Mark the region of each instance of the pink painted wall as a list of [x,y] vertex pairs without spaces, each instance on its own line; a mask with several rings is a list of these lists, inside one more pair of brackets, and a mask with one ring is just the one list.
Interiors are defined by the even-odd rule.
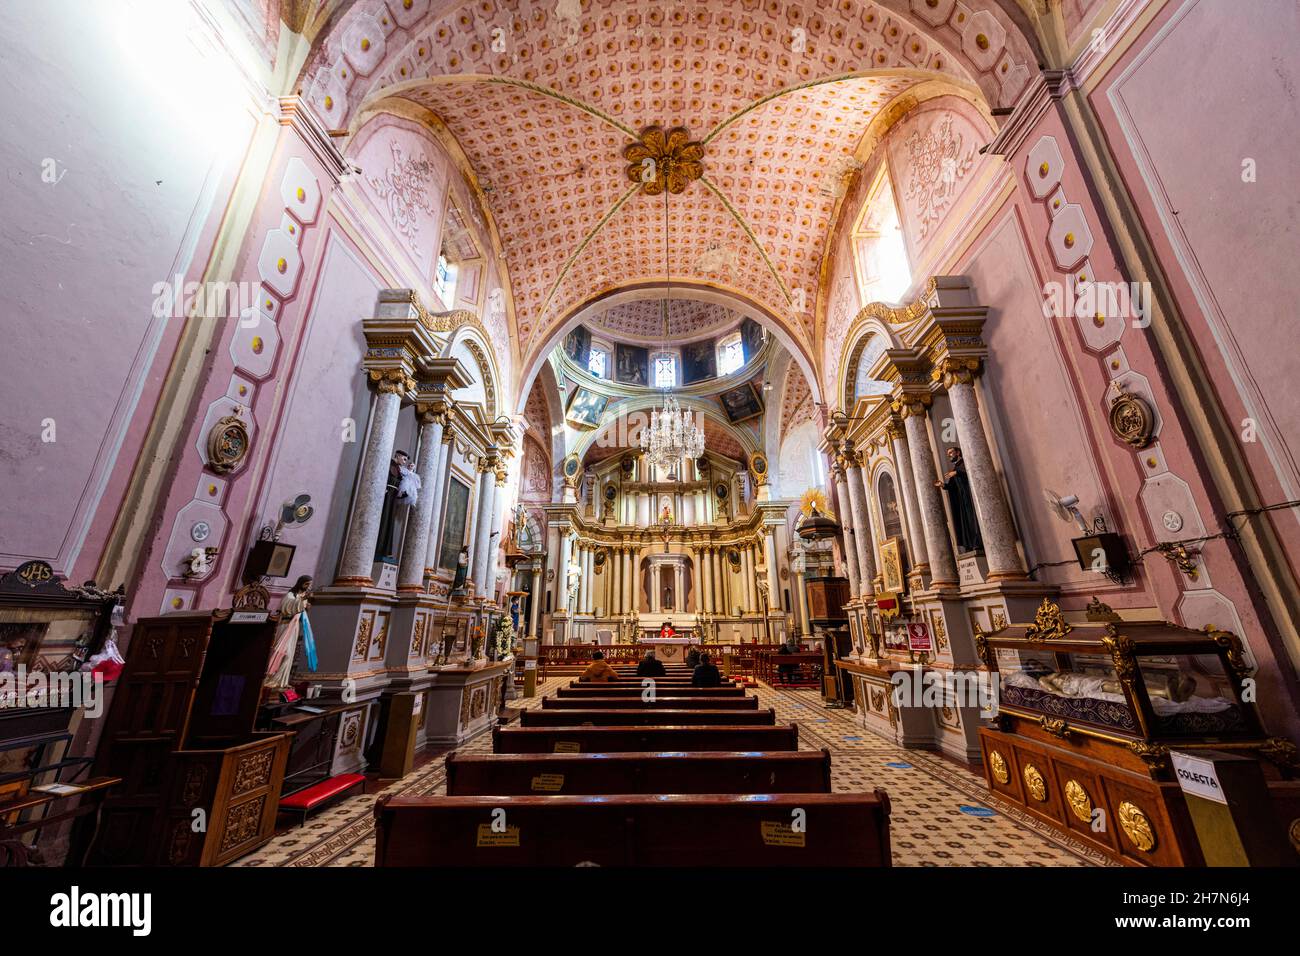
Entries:
[[[1209,375],[1207,398],[1218,403],[1236,428],[1261,499],[1267,503],[1300,499],[1300,362],[1285,332],[1294,321],[1290,280],[1300,242],[1300,192],[1296,188],[1295,158],[1300,152],[1300,59],[1295,40],[1300,24],[1296,6],[1277,0],[1243,4],[1220,0],[1173,2],[1151,23],[1090,96],[1117,159],[1123,181],[1140,214]],[[1300,511],[1284,510],[1258,520],[1270,522],[1290,552],[1293,572],[1300,570]],[[1195,96],[1170,97],[1169,89],[1194,89]],[[1214,67],[1214,82],[1204,82],[1207,66]],[[1245,171],[1248,160],[1254,165],[1253,182]]]
[[[129,21],[108,5],[19,4],[5,21],[13,41],[0,61],[0,75],[15,107],[8,112],[0,157],[9,173],[0,184],[6,252],[0,264],[0,301],[8,344],[3,354],[0,399],[0,568],[38,557],[78,582],[93,575],[122,498],[185,318],[153,315],[157,282],[192,281],[201,274],[254,127],[254,105],[229,95],[199,116],[186,96],[229,75],[219,55],[191,58],[187,72],[170,85],[157,83],[158,71],[169,69],[179,55],[147,32],[131,32]],[[197,21],[186,4],[171,15],[186,30]]]

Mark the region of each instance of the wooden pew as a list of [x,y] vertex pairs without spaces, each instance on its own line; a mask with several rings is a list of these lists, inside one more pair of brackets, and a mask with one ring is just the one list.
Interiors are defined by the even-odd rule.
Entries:
[[[376,866],[602,866],[890,866],[889,797],[880,789],[871,794],[778,794],[756,799],[746,795],[513,796],[506,802],[499,796],[417,797],[381,796],[376,803]],[[803,832],[794,832],[790,821],[802,816]]]
[[493,753],[588,753],[697,751],[793,751],[798,749],[798,726],[794,724],[772,726],[611,726],[589,727],[493,727]]
[[656,697],[652,700],[644,700],[638,696],[623,697],[573,698],[544,697],[541,702],[542,709],[587,709],[591,708],[608,709],[703,709],[726,710],[757,710],[759,701],[756,697]]
[[[586,684],[575,687],[556,688],[555,695],[558,699],[592,699],[598,697],[617,697],[641,694],[641,687],[619,684],[609,685]],[[656,686],[656,695],[661,698],[670,697],[680,698],[703,697],[745,697],[745,688],[728,685],[716,688],[676,687],[669,688]]]
[[728,752],[576,754],[468,754],[453,752],[446,757],[447,796],[484,795],[724,793],[831,793],[830,751],[814,751],[742,753]]
[[578,710],[550,710],[532,709],[520,711],[521,727],[550,726],[617,725],[621,726],[640,725],[775,725],[775,712],[773,708],[745,711],[668,709],[617,710],[601,710],[594,707]]

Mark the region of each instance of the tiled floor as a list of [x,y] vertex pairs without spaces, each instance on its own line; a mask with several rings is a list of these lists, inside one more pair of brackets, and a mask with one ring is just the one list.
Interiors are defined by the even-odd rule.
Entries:
[[[838,793],[884,788],[892,802],[891,835],[894,864],[902,866],[1072,866],[1109,865],[1105,858],[991,796],[983,779],[936,755],[898,747],[863,729],[852,712],[826,709],[814,690],[777,690],[761,685],[757,691],[762,706],[775,706],[778,721],[799,723],[801,749],[831,749],[833,786]],[[373,860],[373,807],[375,794],[354,796],[311,818],[305,827],[285,831],[260,850],[231,865],[239,866],[370,866]],[[442,757],[430,761],[384,791],[416,795],[443,793],[446,782]],[[537,706],[541,696],[569,679],[564,677],[544,684],[537,699],[511,702],[512,706]],[[463,748],[469,752],[490,752],[490,735],[481,736]]]

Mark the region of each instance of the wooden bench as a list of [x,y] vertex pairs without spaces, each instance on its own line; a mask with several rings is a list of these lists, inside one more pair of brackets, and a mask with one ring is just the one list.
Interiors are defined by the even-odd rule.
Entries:
[[723,752],[576,754],[468,754],[453,752],[446,757],[447,795],[640,794],[690,793],[831,793],[830,751],[816,751],[768,752]]
[[543,709],[550,710],[599,708],[604,709],[705,709],[728,710],[757,710],[759,702],[756,697],[715,697],[707,696],[679,697],[656,697],[651,700],[644,700],[638,696],[618,697],[612,696],[595,698],[542,698],[541,705]]
[[[376,865],[468,867],[531,866],[842,866],[871,867],[891,865],[888,796],[879,790],[869,794],[778,794],[756,799],[747,795],[510,796],[401,797],[386,795],[376,801]],[[802,821],[802,830],[790,826],[794,820]]]
[[742,727],[694,726],[665,727],[613,726],[589,727],[493,727],[493,753],[585,753],[699,751],[792,751],[798,749],[798,726],[793,724],[772,726]]
[[677,709],[600,710],[593,707],[579,710],[550,710],[532,709],[520,711],[520,723],[522,727],[602,725],[693,725],[697,724],[720,725],[775,725],[775,713],[773,708],[750,711],[698,710]]
[[[556,698],[588,698],[602,696],[621,696],[640,695],[641,687],[624,684],[603,685],[593,684],[585,684],[574,687],[563,687],[555,689]],[[668,697],[688,698],[697,696],[710,697],[745,697],[745,689],[727,684],[716,688],[697,688],[692,686],[668,687],[656,685],[656,695],[661,698]]]
[[303,815],[299,826],[305,825],[309,813],[365,783],[365,777],[360,773],[347,773],[331,777],[281,798],[279,804],[279,811],[299,812]]

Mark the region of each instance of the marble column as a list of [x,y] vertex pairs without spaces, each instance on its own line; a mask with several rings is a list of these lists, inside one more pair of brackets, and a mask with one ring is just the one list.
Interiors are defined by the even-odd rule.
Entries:
[[627,569],[626,586],[626,607],[634,615],[639,613],[640,605],[640,589],[639,572],[636,549],[630,546],[625,556],[625,564]]
[[774,527],[768,526],[765,530],[764,539],[765,559],[767,563],[767,579],[769,587],[768,610],[777,611],[781,610],[780,597],[780,590]]
[[842,457],[837,456],[831,467],[832,474],[836,489],[836,500],[842,532],[842,547],[845,564],[850,584],[850,592],[854,597],[861,593],[856,537],[853,532],[853,517],[851,507],[851,499],[846,476],[845,462]]
[[503,464],[499,464],[496,472],[491,509],[491,531],[489,539],[488,553],[487,580],[488,596],[495,599],[497,588],[497,576],[500,554],[503,543],[502,538],[506,489],[508,474]]
[[813,632],[811,622],[806,590],[806,577],[805,566],[801,558],[799,570],[795,576],[797,592],[797,605],[800,622],[800,634],[806,637],[811,636]]
[[411,378],[399,372],[381,378],[375,383],[376,395],[371,411],[370,427],[357,486],[351,524],[345,542],[336,583],[371,583],[371,574],[379,533],[388,472],[393,454],[402,396],[415,386]]
[[938,479],[930,438],[926,424],[926,401],[904,397],[901,401],[913,473],[930,566],[932,586],[952,586],[959,582],[940,489],[935,484]]
[[425,563],[425,571],[428,576],[436,575],[441,555],[441,522],[451,469],[454,434],[444,428],[443,436],[440,444],[435,487],[430,489],[432,510],[430,515]]
[[624,570],[621,549],[616,546],[610,550],[607,559],[607,566],[611,575],[611,591],[609,612],[611,616],[623,613],[625,609],[623,599],[623,574]]
[[869,505],[865,488],[864,471],[855,453],[850,450],[846,456],[845,478],[848,489],[853,520],[858,570],[859,595],[867,599],[874,595],[874,579],[876,575],[875,548]]
[[726,580],[727,574],[727,566],[723,547],[717,546],[710,551],[711,571],[711,581],[713,585],[713,604],[714,610],[725,614],[728,613]]
[[988,566],[987,579],[992,580],[1023,579],[1027,576],[1017,547],[1015,528],[999,475],[995,468],[981,417],[973,380],[978,373],[980,364],[975,358],[960,363],[948,357],[939,366],[954,415],[959,442],[976,509],[977,517]]
[[572,544],[568,527],[561,529],[559,536],[559,561],[556,569],[554,609],[568,611],[568,582],[569,566],[571,562]]
[[925,542],[905,426],[898,420],[891,420],[885,429],[891,439],[894,459],[898,472],[898,493],[902,500],[903,514],[910,559],[913,569],[928,569],[928,552]]
[[584,550],[585,563],[584,574],[585,579],[584,594],[584,612],[593,615],[597,601],[594,570],[594,549],[589,543]]
[[479,464],[478,496],[473,529],[473,546],[470,556],[470,566],[469,577],[473,582],[478,594],[488,594],[486,579],[487,555],[491,530],[493,498],[495,494],[495,476],[494,465],[484,458]]
[[404,534],[399,564],[398,590],[422,590],[426,560],[430,521],[437,490],[437,467],[442,448],[442,435],[446,417],[445,412],[440,405],[417,405],[417,412],[420,425],[416,471],[421,483],[416,507],[410,512]]
[[529,635],[540,640],[539,628],[541,611],[544,600],[542,581],[542,572],[540,567],[532,569],[531,601],[529,629]]

